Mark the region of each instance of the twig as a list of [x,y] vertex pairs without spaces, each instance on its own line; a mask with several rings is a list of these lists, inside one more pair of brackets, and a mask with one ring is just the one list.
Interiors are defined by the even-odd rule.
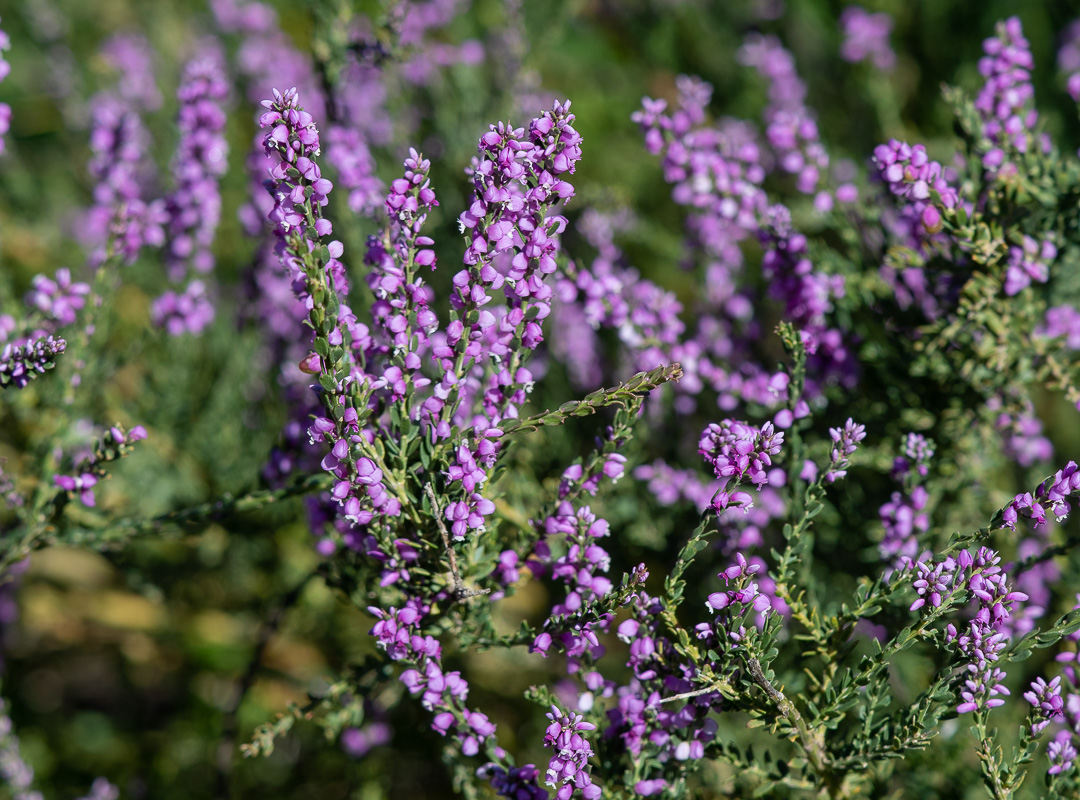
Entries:
[[431,483],[427,483],[424,487],[432,507],[433,516],[448,556],[453,582],[453,596],[456,602],[472,597],[489,594],[490,589],[467,589],[461,579],[454,550],[451,545],[449,536],[443,521],[437,498]]
[[841,788],[823,743],[809,728],[796,707],[783,693],[774,687],[765,675],[760,664],[756,658],[750,657],[745,660],[748,671],[755,682],[777,706],[778,710],[796,732],[801,745],[815,771],[824,782],[831,798],[836,797]]
[[720,681],[706,687],[660,699],[660,704],[675,702],[691,699],[698,696],[720,691],[720,689],[726,685],[726,682]]

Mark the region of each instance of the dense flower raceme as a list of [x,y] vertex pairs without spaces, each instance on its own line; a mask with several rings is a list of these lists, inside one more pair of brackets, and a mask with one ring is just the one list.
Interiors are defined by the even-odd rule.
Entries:
[[546,770],[545,781],[547,785],[557,788],[556,800],[568,800],[577,788],[586,800],[594,800],[602,795],[600,787],[592,783],[591,776],[586,768],[588,761],[592,756],[592,747],[583,733],[596,729],[593,724],[584,721],[581,715],[563,711],[553,704],[547,718],[551,721],[545,733],[544,745],[555,751]]
[[[804,194],[815,194],[828,169],[829,157],[821,142],[814,114],[805,106],[806,86],[798,76],[792,55],[772,36],[750,35],[738,53],[741,63],[755,68],[769,83],[768,97],[769,101],[764,113],[766,139],[776,154],[777,162],[784,171],[796,176],[796,188]],[[815,200],[821,210],[826,210],[832,206],[832,196],[827,192],[821,192]]]
[[1067,465],[1037,487],[1034,493],[1026,492],[1016,495],[1003,512],[1002,525],[1015,530],[1017,521],[1021,516],[1028,517],[1036,527],[1046,524],[1046,511],[1049,510],[1059,522],[1068,516],[1070,508],[1067,498],[1080,490],[1080,469],[1074,461],[1069,461]]
[[[623,264],[623,254],[613,240],[614,229],[629,223],[589,208],[580,218],[577,228],[598,251],[598,255],[588,268],[579,268],[572,261],[559,274],[555,286],[557,301],[553,310],[556,323],[552,328],[552,351],[565,363],[574,383],[582,388],[595,389],[605,380],[601,343],[597,335],[599,329],[615,330],[622,346],[620,378],[664,364],[677,363],[689,365],[692,371],[696,361],[681,343],[685,326],[679,318],[682,307],[674,295],[641,276],[638,271]],[[684,373],[684,377],[675,389],[684,391],[700,391],[698,375]]]
[[751,484],[759,491],[773,479],[771,475],[772,457],[779,453],[784,441],[784,431],[776,431],[772,422],[766,422],[760,429],[743,422],[727,419],[718,424],[712,424],[703,432],[699,444],[699,452],[713,469],[715,474],[723,483],[712,499],[712,506],[718,513],[732,505],[746,512],[753,507],[753,496],[745,491],[733,491],[736,487],[745,481]]
[[423,707],[433,713],[432,729],[443,736],[456,735],[464,755],[475,756],[495,732],[495,727],[482,712],[469,710],[465,705],[468,692],[468,684],[457,671],[444,672],[442,668],[442,649],[438,640],[422,632],[421,625],[427,609],[416,601],[411,602],[401,609],[390,608],[386,611],[372,606],[369,610],[378,620],[371,632],[378,645],[393,660],[409,666],[399,677],[413,696],[419,696]]
[[1037,141],[1034,132],[1038,115],[1033,106],[1034,91],[1031,81],[1030,72],[1034,65],[1028,42],[1023,35],[1021,23],[1017,16],[997,24],[996,36],[984,40],[983,48],[985,55],[979,62],[979,71],[986,81],[975,100],[975,107],[983,118],[986,134],[994,145],[983,157],[983,167],[990,172],[997,172],[1009,159],[1009,151],[1025,153],[1036,145],[1049,150],[1049,139],[1044,136],[1041,141]]
[[[775,391],[775,376],[739,354],[753,352],[753,342],[763,334],[750,313],[756,295],[735,282],[743,259],[737,242],[749,236],[757,237],[764,250],[763,264],[769,295],[784,305],[786,318],[804,331],[811,356],[807,395],[815,397],[829,377],[850,386],[855,382],[854,360],[845,347],[843,334],[826,323],[834,299],[844,296],[844,278],[817,273],[806,254],[807,238],[793,228],[788,208],[770,202],[760,184],[766,173],[764,151],[745,124],[726,120],[713,127],[705,122],[705,110],[712,88],[696,79],[679,78],[680,106],[668,114],[666,101],[643,100],[643,109],[632,116],[642,128],[649,151],[662,155],[665,179],[674,185],[673,199],[690,207],[688,244],[705,267],[704,283],[710,287],[706,302],[696,309],[699,325],[685,344],[680,359],[688,374],[701,376],[698,385],[711,387],[718,393],[721,407],[730,408],[741,400],[776,407],[788,399]],[[802,96],[798,86],[776,91],[779,99]],[[756,64],[758,45],[771,53],[767,41],[749,48]]]
[[746,629],[742,623],[752,613],[757,615],[757,625],[763,625],[768,614],[773,611],[774,599],[759,590],[757,576],[763,564],[749,561],[740,553],[736,553],[736,563],[718,575],[728,587],[725,591],[715,592],[707,596],[706,605],[713,613],[718,614],[710,629],[698,625],[699,638],[709,638],[709,633],[716,635],[718,644],[725,647],[737,647],[746,635]]
[[[0,154],[4,154],[5,146],[4,137],[10,128],[11,116],[11,107],[6,103],[0,103]],[[5,59],[3,54],[5,50],[10,49],[10,39],[7,33],[0,29],[0,83],[4,80],[10,72],[10,64]]]
[[977,611],[964,629],[948,623],[944,639],[953,650],[967,661],[966,670],[968,675],[960,692],[962,701],[957,707],[958,713],[991,708],[1005,704],[1001,696],[1010,693],[1002,684],[1004,673],[995,665],[1009,641],[1004,625],[1018,608],[1017,604],[1029,599],[1025,593],[1013,590],[1000,564],[1000,555],[983,546],[975,554],[963,549],[955,559],[951,556],[937,562],[923,561],[916,563],[917,572],[913,585],[919,598],[910,605],[912,610],[926,608],[928,613],[939,608],[959,591],[970,592],[977,604]]
[[890,192],[899,199],[902,227],[897,231],[915,246],[922,247],[927,240],[941,229],[942,219],[940,210],[932,201],[935,191],[945,209],[954,209],[961,203],[959,194],[950,181],[946,171],[939,162],[929,159],[924,146],[920,144],[912,146],[895,139],[874,149],[873,161]]
[[[90,140],[91,158],[88,167],[94,185],[92,206],[83,219],[80,233],[85,244],[92,248],[91,259],[94,264],[104,260],[106,242],[114,237],[116,248],[130,264],[144,246],[158,247],[165,243],[165,225],[168,219],[163,199],[147,200],[145,194],[153,176],[153,168],[145,157],[148,137],[140,116],[146,97],[141,90],[132,89],[127,95],[120,92],[102,92],[92,98],[90,104],[91,126]],[[150,71],[149,62],[127,58],[136,51],[128,49],[119,63],[125,74],[139,70]],[[141,85],[146,79],[145,75],[135,79],[135,85]],[[120,89],[128,85],[121,82]]]
[[6,343],[0,353],[0,388],[23,388],[34,378],[55,366],[57,357],[66,349],[65,339],[48,336],[21,344]]
[[[656,756],[661,763],[683,764],[704,758],[706,744],[714,740],[719,724],[709,713],[721,709],[723,699],[720,691],[695,691],[701,665],[680,654],[664,631],[665,600],[638,590],[631,608],[631,617],[620,624],[617,632],[620,639],[629,645],[628,665],[634,676],[630,683],[615,690],[616,704],[606,712],[610,723],[604,732],[604,737],[618,741],[623,749],[637,759],[645,755]],[[765,575],[763,561],[736,554],[735,563],[717,576],[724,582],[725,590],[710,594],[706,604],[713,616],[713,620],[696,625],[696,638],[708,647],[728,653],[738,650],[747,636],[746,624],[750,618],[759,629],[780,602],[768,593],[773,584]],[[663,789],[664,778],[651,778],[645,788]],[[689,694],[682,703],[667,703],[664,696]]]
[[927,511],[929,495],[923,483],[929,473],[929,466],[934,454],[934,443],[917,433],[909,433],[904,440],[903,455],[895,457],[891,474],[893,479],[901,483],[903,490],[892,492],[889,502],[879,507],[879,515],[885,530],[884,537],[879,547],[881,558],[889,564],[889,571],[905,568],[916,560],[919,550],[918,537],[929,529],[929,517]]
[[885,13],[870,13],[858,6],[848,6],[841,15],[839,23],[845,37],[840,50],[841,57],[850,62],[858,62],[869,60],[879,69],[889,71],[895,67],[896,57],[889,44],[889,38],[893,23],[891,17]]
[[172,167],[175,189],[166,199],[167,226],[166,267],[172,284],[188,283],[182,291],[169,290],[154,302],[151,312],[154,322],[173,335],[185,332],[197,334],[213,319],[214,310],[204,280],[191,280],[191,273],[204,275],[212,270],[214,261],[211,249],[221,213],[220,180],[226,169],[228,148],[224,135],[226,116],[223,106],[229,90],[224,69],[224,55],[216,45],[208,45],[187,64],[177,95],[180,107],[177,121],[180,137]]

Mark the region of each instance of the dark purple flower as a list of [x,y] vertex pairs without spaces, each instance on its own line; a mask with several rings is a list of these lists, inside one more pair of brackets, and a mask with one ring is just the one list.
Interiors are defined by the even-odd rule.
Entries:
[[0,351],[0,388],[23,388],[34,378],[55,366],[57,357],[66,350],[65,339],[49,336],[21,343],[7,343]]

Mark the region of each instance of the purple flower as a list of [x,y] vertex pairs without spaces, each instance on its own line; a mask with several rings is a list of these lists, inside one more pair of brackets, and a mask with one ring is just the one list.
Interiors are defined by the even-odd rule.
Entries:
[[1029,286],[1032,282],[1043,283],[1048,282],[1050,265],[1057,257],[1057,248],[1048,240],[1044,240],[1040,243],[1031,237],[1024,235],[1021,246],[1010,245],[1006,261],[1007,265],[1004,283],[1005,294],[1012,297]]
[[1064,718],[1063,710],[1064,702],[1061,696],[1061,676],[1057,676],[1048,683],[1041,677],[1032,682],[1031,689],[1022,696],[1033,706],[1032,714],[1035,719],[1031,727],[1031,736],[1037,736],[1054,718]]
[[56,271],[55,279],[50,279],[43,275],[36,275],[32,280],[32,287],[26,298],[27,304],[35,308],[55,325],[61,327],[75,323],[77,312],[85,306],[87,296],[90,292],[90,286],[84,282],[72,282],[71,271],[64,266]]
[[1035,330],[1036,335],[1051,338],[1064,337],[1064,344],[1071,350],[1080,350],[1080,310],[1070,305],[1053,306],[1047,309],[1044,324]]
[[508,770],[497,764],[489,762],[478,770],[477,775],[482,778],[486,777],[499,797],[511,798],[511,800],[548,800],[550,794],[538,785],[540,773],[536,766],[532,764],[527,764],[520,767],[512,767]]
[[849,456],[853,455],[856,451],[859,443],[865,438],[866,434],[864,425],[856,423],[849,417],[843,428],[830,428],[829,432],[834,445],[830,453],[830,464],[826,472],[826,478],[830,483],[846,475],[846,471],[850,464]]
[[1021,515],[1031,518],[1036,527],[1046,523],[1045,507],[1047,505],[1059,522],[1068,516],[1070,508],[1066,498],[1080,491],[1080,469],[1074,461],[1070,461],[1063,469],[1059,470],[1049,479],[1038,486],[1034,494],[1026,492],[1017,494],[1009,505],[1004,508],[1002,526],[1015,530],[1017,521]]
[[155,325],[164,328],[171,336],[179,336],[188,333],[196,335],[202,332],[212,321],[215,315],[214,306],[207,294],[206,285],[200,280],[194,280],[189,283],[182,293],[178,294],[170,289],[151,303],[151,318]]
[[731,504],[748,511],[753,505],[752,497],[746,492],[728,492],[744,480],[750,481],[759,491],[769,482],[769,468],[772,464],[772,457],[778,454],[784,442],[784,433],[776,430],[771,422],[767,422],[759,429],[746,423],[727,419],[718,424],[711,424],[703,433],[699,443],[699,452],[713,469],[716,476],[723,482],[712,503],[713,507],[719,512]]
[[997,172],[1007,159],[1006,148],[1025,154],[1034,143],[1033,131],[1039,115],[1033,108],[1034,91],[1029,74],[1034,65],[1028,42],[1023,35],[1021,23],[1018,17],[1012,17],[1005,21],[998,23],[995,36],[985,40],[983,44],[985,56],[978,62],[979,71],[986,81],[975,100],[975,107],[984,120],[986,134],[996,146],[983,156],[983,166],[990,172]]
[[[0,103],[0,155],[2,155],[5,149],[4,135],[7,133],[10,127],[11,109],[9,105],[5,103]],[[6,78],[10,71],[10,64],[5,59],[3,55],[4,51],[10,48],[10,39],[4,31],[0,29],[0,83]]]
[[546,785],[557,788],[556,799],[567,800],[573,795],[575,789],[580,789],[583,797],[589,800],[600,797],[601,788],[592,783],[590,775],[586,768],[589,760],[593,755],[590,743],[581,733],[596,730],[593,724],[584,721],[581,715],[561,711],[556,705],[552,705],[551,710],[546,716],[551,721],[545,733],[544,746],[551,748],[555,751],[549,763],[545,777]]
[[850,6],[845,9],[840,18],[840,25],[845,37],[840,52],[843,59],[850,62],[858,62],[870,59],[877,68],[886,71],[892,70],[895,65],[896,57],[888,43],[893,23],[891,17],[885,13],[869,13],[859,6]]
[[997,668],[988,668],[980,671],[976,669],[975,665],[971,663],[968,667],[972,677],[965,681],[964,688],[961,692],[962,702],[957,707],[957,713],[962,714],[981,709],[986,710],[1003,705],[1005,701],[1001,695],[1009,696],[1010,692],[1002,683],[1006,677],[1004,672]]
[[1048,775],[1057,775],[1072,769],[1073,763],[1077,756],[1077,751],[1071,742],[1073,733],[1067,729],[1059,732],[1053,741],[1047,745],[1047,755],[1050,765]]
[[7,343],[0,351],[0,388],[23,388],[34,378],[55,366],[57,357],[66,350],[66,343],[64,339],[49,336],[21,343]]
[[75,476],[63,475],[54,475],[54,482],[59,488],[69,492],[78,492],[80,501],[88,507],[96,506],[93,488],[98,483],[98,478],[90,472]]

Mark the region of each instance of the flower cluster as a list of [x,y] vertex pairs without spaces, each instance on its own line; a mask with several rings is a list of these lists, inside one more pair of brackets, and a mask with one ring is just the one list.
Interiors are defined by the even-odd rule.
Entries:
[[495,725],[481,712],[471,711],[464,705],[468,692],[468,685],[458,671],[444,672],[442,665],[442,649],[438,640],[422,632],[421,623],[428,610],[414,600],[401,609],[390,608],[385,611],[373,606],[367,610],[378,619],[371,632],[377,644],[392,660],[409,665],[399,678],[413,696],[420,696],[423,707],[433,713],[432,729],[441,735],[455,734],[466,756],[476,755],[484,744],[495,732]]
[[904,198],[907,202],[904,207],[905,217],[921,222],[921,235],[914,238],[918,241],[938,232],[943,224],[939,208],[932,202],[932,192],[936,192],[942,205],[948,209],[956,208],[960,202],[959,193],[950,183],[945,170],[939,162],[929,159],[924,146],[920,144],[912,145],[894,139],[886,144],[878,145],[874,151],[873,161],[884,181],[893,195]]
[[512,800],[548,800],[550,794],[538,785],[540,770],[533,764],[527,764],[521,767],[514,766],[507,769],[493,762],[489,762],[477,770],[478,777],[488,779],[497,796],[508,798]]
[[749,493],[742,491],[730,491],[745,480],[754,485],[759,492],[770,481],[772,457],[779,453],[784,441],[784,432],[775,430],[773,423],[767,421],[760,429],[743,422],[726,419],[719,423],[710,424],[703,433],[699,442],[698,451],[723,483],[712,498],[711,505],[718,513],[732,505],[746,512],[753,507],[753,498]]
[[175,189],[166,199],[167,227],[166,266],[170,280],[175,284],[190,281],[181,294],[170,289],[153,304],[151,314],[155,323],[174,336],[184,332],[199,334],[213,318],[213,309],[203,281],[189,280],[189,268],[197,274],[209,273],[215,264],[211,250],[221,212],[219,182],[227,167],[228,146],[224,134],[226,116],[223,105],[228,93],[222,53],[218,47],[207,47],[187,64],[177,97],[179,103],[178,126],[180,137],[172,167]]
[[1048,683],[1040,677],[1033,681],[1029,691],[1024,693],[1023,697],[1033,706],[1033,714],[1035,718],[1031,728],[1032,735],[1037,736],[1055,719],[1064,717],[1063,707],[1064,702],[1061,696],[1061,676],[1057,676]]
[[64,339],[49,335],[23,344],[6,343],[0,353],[0,388],[23,388],[34,378],[55,366],[57,357],[65,351],[66,343]]
[[591,745],[581,733],[595,730],[595,726],[583,720],[581,715],[563,711],[553,704],[547,718],[551,721],[545,733],[544,746],[551,748],[555,751],[546,770],[545,781],[547,785],[557,789],[556,800],[568,800],[578,789],[586,800],[593,800],[601,796],[601,788],[593,783],[587,768],[588,761],[593,755]]
[[[2,155],[6,147],[4,137],[10,128],[11,114],[11,107],[6,103],[0,103],[0,153]],[[0,29],[0,83],[10,74],[10,65],[4,57],[3,52],[10,48],[10,39],[7,33]]]
[[113,236],[117,250],[132,264],[144,246],[159,247],[165,243],[165,225],[168,221],[164,200],[144,200],[144,191],[153,176],[144,156],[149,138],[139,113],[154,98],[145,91],[146,82],[153,83],[147,47],[124,45],[112,51],[122,75],[138,74],[131,81],[122,81],[117,92],[103,92],[94,97],[90,105],[91,121],[89,173],[94,182],[93,203],[83,221],[81,233],[85,243],[93,248],[91,261],[100,264],[106,256],[106,241]]
[[[766,138],[776,154],[778,163],[784,171],[796,176],[796,189],[805,194],[815,194],[829,164],[828,154],[822,144],[814,115],[805,105],[806,86],[798,76],[793,57],[775,37],[756,34],[749,36],[737,55],[741,63],[755,68],[769,83],[768,95],[769,101],[765,111]],[[831,198],[826,191],[815,200],[819,208],[826,211],[831,205]]]
[[875,67],[884,71],[893,70],[897,58],[888,43],[893,23],[892,19],[887,13],[870,13],[858,6],[848,6],[841,15],[839,23],[845,37],[840,50],[841,57],[850,62],[872,61]]
[[929,529],[929,518],[926,510],[930,495],[922,484],[929,472],[929,464],[934,455],[934,443],[917,433],[910,433],[905,437],[903,454],[894,460],[892,478],[902,483],[903,491],[893,491],[889,501],[879,508],[879,516],[886,532],[879,548],[882,559],[890,563],[889,570],[904,568],[914,562],[918,553],[918,536]]
[[1032,282],[1043,283],[1048,282],[1050,266],[1057,256],[1057,249],[1051,241],[1047,240],[1040,242],[1024,234],[1020,245],[1010,245],[1006,261],[1007,265],[1004,282],[1005,293],[1010,296],[1015,295],[1030,286]]
[[998,23],[995,36],[985,40],[983,44],[985,56],[979,60],[979,71],[986,81],[975,100],[975,106],[985,122],[985,133],[994,145],[983,157],[983,167],[990,172],[997,172],[1008,159],[1007,150],[1025,153],[1035,144],[1034,129],[1039,116],[1033,107],[1034,92],[1030,72],[1034,65],[1028,42],[1023,35],[1021,23],[1018,17],[1012,17],[1005,21]]
[[968,675],[961,693],[962,701],[957,707],[958,713],[1001,706],[1004,702],[1000,696],[1010,694],[1002,684],[1004,674],[995,664],[1008,643],[1008,637],[1004,630],[1005,624],[1016,609],[1014,604],[1026,601],[1029,596],[1010,587],[1007,576],[999,565],[1000,555],[983,546],[973,555],[967,550],[962,550],[956,559],[949,557],[937,562],[922,561],[917,564],[917,576],[912,584],[920,598],[911,604],[911,610],[921,609],[929,603],[929,609],[935,610],[952,601],[956,592],[967,591],[977,600],[978,610],[965,629],[960,630],[950,622],[946,628],[945,641],[968,660],[966,667]]
[[51,279],[41,273],[32,279],[31,289],[26,296],[27,305],[39,312],[53,326],[66,326],[75,322],[78,311],[82,309],[91,290],[89,285],[83,282],[73,281],[70,269],[63,267],[56,271],[55,277]]
[[847,469],[851,466],[850,458],[856,451],[860,442],[866,437],[865,426],[854,422],[850,417],[842,428],[830,428],[829,433],[833,443],[830,453],[830,462],[825,474],[825,479],[830,483],[847,475]]
[[1036,527],[1046,524],[1046,510],[1050,511],[1059,522],[1068,516],[1070,508],[1066,498],[1080,491],[1080,469],[1074,461],[1069,461],[1067,465],[1037,487],[1034,493],[1026,492],[1018,494],[1003,511],[1002,525],[1014,530],[1020,516],[1025,516],[1031,519]]

